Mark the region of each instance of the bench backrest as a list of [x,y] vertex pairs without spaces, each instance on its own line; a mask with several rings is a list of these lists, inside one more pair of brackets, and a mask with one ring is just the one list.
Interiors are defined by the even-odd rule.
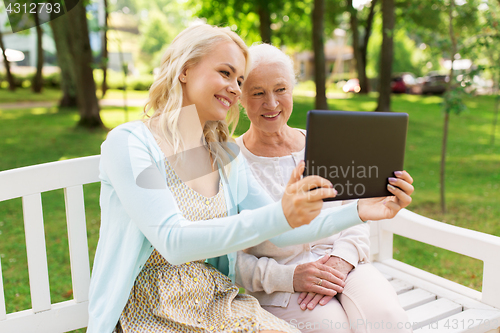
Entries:
[[[88,326],[88,294],[90,279],[90,270],[86,226],[83,185],[88,183],[99,182],[98,174],[99,156],[86,157],[43,164],[0,172],[0,201],[16,198],[22,198],[29,280],[32,309],[6,314],[5,301],[1,266],[0,262],[0,332],[29,332],[48,333],[65,332]],[[65,202],[73,296],[72,300],[53,304],[51,303],[42,207],[41,193],[58,189],[64,189]]]

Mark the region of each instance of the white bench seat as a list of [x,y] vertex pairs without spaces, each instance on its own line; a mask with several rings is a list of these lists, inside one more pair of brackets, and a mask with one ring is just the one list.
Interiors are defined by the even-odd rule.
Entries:
[[[374,266],[389,280],[398,295],[400,303],[407,312],[410,322],[415,333],[426,332],[500,332],[500,310],[471,298],[439,286],[403,271],[409,266],[394,260],[389,260],[386,264],[379,262],[374,262]],[[422,271],[423,275],[431,276],[429,272]],[[449,281],[452,287],[454,282]],[[390,266],[400,267],[399,269]]]

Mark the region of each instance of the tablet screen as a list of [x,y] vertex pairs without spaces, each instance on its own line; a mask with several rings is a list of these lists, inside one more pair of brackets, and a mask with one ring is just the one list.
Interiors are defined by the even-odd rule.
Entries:
[[388,177],[394,177],[394,171],[403,170],[404,158],[408,120],[408,113],[385,112],[329,111],[313,110],[308,112],[305,157],[305,167],[304,176],[313,175],[319,175],[331,181],[338,193],[335,198],[326,199],[326,201],[388,196],[393,196],[387,189]]

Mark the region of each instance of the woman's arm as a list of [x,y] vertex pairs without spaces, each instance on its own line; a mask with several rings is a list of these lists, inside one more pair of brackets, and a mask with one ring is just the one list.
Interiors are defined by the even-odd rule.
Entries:
[[[177,207],[174,197],[166,186],[165,179],[148,149],[148,140],[145,136],[126,129],[121,128],[111,132],[102,146],[100,170],[104,188],[108,186],[118,198],[121,205],[134,225],[140,230],[154,247],[172,264],[179,264],[184,262],[218,256],[253,246],[269,238],[291,229],[285,217],[280,203],[275,203],[253,211],[247,211],[237,215],[223,218],[199,221],[187,221]],[[112,211],[113,207],[103,207],[103,211],[107,209]]]
[[256,292],[263,291],[269,294],[276,292],[286,292],[293,293],[293,277],[296,264],[285,265],[279,263],[271,257],[262,257],[258,258],[254,255],[238,250],[236,264],[236,277],[235,282],[250,292]]
[[283,247],[297,244],[308,243],[330,236],[350,227],[363,223],[358,214],[357,201],[350,204],[337,207],[334,207],[323,210],[321,212],[311,223],[292,230],[270,239],[271,242],[279,247]]
[[[307,243],[321,239],[337,233],[349,227],[363,223],[359,217],[357,209],[357,200],[351,204],[329,208],[321,211],[317,217],[309,224],[291,230],[274,238],[269,240],[279,247]],[[243,199],[238,204],[239,210],[252,209],[256,209],[273,202],[267,191],[263,189],[259,183],[254,177],[244,157],[240,156],[242,165],[239,176],[238,187],[238,197]]]

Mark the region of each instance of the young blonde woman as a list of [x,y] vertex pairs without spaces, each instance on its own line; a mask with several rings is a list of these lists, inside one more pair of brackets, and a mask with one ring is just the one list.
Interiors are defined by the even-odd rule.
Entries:
[[[89,333],[118,331],[131,332],[298,332],[261,308],[254,297],[238,294],[238,289],[233,283],[236,251],[256,245],[268,238],[280,247],[318,239],[368,219],[380,219],[385,206],[355,204],[320,213],[323,198],[337,195],[330,182],[319,177],[299,178],[305,165],[301,164],[295,169],[282,201],[268,205],[269,198],[253,178],[243,158],[238,157],[225,120],[236,121],[238,114],[237,102],[249,63],[247,47],[237,35],[226,29],[202,25],[187,29],[177,36],[163,57],[159,74],[151,88],[149,100],[145,110],[151,116],[144,121],[124,124],[111,131],[102,146],[100,169],[102,214],[100,236],[95,258],[89,294]],[[300,229],[292,229],[307,224]]]

